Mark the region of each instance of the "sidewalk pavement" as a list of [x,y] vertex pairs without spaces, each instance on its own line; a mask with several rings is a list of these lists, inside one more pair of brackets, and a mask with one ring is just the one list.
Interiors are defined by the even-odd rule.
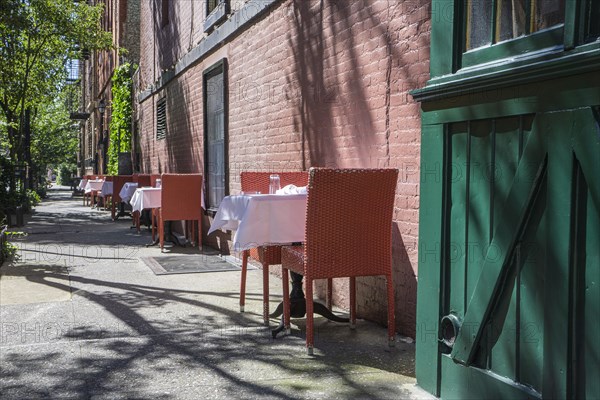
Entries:
[[[29,235],[18,243],[20,260],[0,267],[0,399],[239,399],[432,399],[414,384],[414,344],[399,339],[395,348],[388,348],[385,328],[359,319],[355,332],[342,325],[316,318],[315,357],[306,356],[304,343],[304,320],[295,320],[292,335],[273,340],[268,329],[262,325],[261,271],[249,270],[248,277],[246,313],[239,313],[239,271],[156,276],[139,258],[143,256],[160,256],[160,250],[143,246],[151,240],[148,231],[139,235],[129,228],[131,219],[125,218],[111,223],[109,213],[82,206],[81,198],[72,198],[67,188],[53,188],[48,199],[39,205],[24,230]],[[271,280],[272,310],[281,299],[279,278]],[[172,253],[193,253],[199,251],[177,247]],[[199,257],[220,257],[200,253]]]

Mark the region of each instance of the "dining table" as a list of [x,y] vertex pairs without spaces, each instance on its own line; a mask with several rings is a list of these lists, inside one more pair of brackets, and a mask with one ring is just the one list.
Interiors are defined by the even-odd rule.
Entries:
[[[232,240],[234,251],[241,251],[267,245],[286,245],[304,242],[307,198],[307,193],[299,194],[245,194],[226,196],[221,202],[208,232],[210,234],[220,229],[236,231]],[[302,287],[303,276],[290,270],[292,285],[290,296],[290,305],[291,315],[296,318],[304,317],[306,310],[306,300]],[[314,301],[314,313],[336,322],[348,322],[348,318],[342,318],[335,315],[323,304]],[[271,331],[273,339],[284,330],[283,303],[280,303],[271,317],[281,317],[279,326]]]
[[88,180],[84,188],[85,193],[90,193],[93,191],[101,191],[102,188],[105,181],[101,180],[97,179],[99,180]]
[[114,182],[105,180],[102,185],[100,191],[101,191],[102,197],[111,196],[112,196],[113,192],[113,183]]
[[242,194],[227,196],[222,200],[209,230],[208,235],[219,229],[236,231],[233,237],[233,247],[237,252],[265,245],[277,245],[304,242],[305,218],[307,194]]
[[137,188],[129,201],[131,205],[134,212],[136,211],[140,212],[145,209],[149,209],[158,208],[161,206],[161,188],[149,187],[143,187],[141,188]]
[[138,187],[138,183],[136,182],[126,182],[122,187],[119,193],[119,197],[120,197],[122,202],[129,203],[133,195]]
[[77,188],[80,191],[84,191],[88,181],[89,180],[84,178],[82,179],[81,179]]

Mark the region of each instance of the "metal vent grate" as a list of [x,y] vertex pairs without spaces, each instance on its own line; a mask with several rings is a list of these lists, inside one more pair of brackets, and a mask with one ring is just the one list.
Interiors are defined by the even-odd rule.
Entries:
[[156,123],[157,128],[156,133],[156,139],[158,140],[166,138],[167,129],[166,112],[166,97],[157,102],[157,119]]

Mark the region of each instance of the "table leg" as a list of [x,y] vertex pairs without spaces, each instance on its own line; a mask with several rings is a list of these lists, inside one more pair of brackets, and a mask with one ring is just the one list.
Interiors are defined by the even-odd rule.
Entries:
[[119,217],[124,216],[132,216],[131,213],[126,212],[125,209],[125,204],[124,202],[120,202],[120,209],[118,213],[115,217],[115,221],[118,220]]
[[[290,316],[293,318],[303,318],[306,314],[306,300],[304,292],[302,288],[303,280],[303,275],[290,271],[292,286],[290,293]],[[324,305],[318,302],[313,301],[314,313],[322,316],[332,321],[337,322],[348,323],[350,319],[339,317],[334,314]],[[278,334],[284,330],[283,303],[280,303],[270,317],[275,318],[281,315],[280,325],[272,331],[272,337],[276,338]]]

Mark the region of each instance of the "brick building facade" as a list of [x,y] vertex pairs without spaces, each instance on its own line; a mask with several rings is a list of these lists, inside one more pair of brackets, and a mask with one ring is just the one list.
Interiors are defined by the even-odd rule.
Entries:
[[[78,171],[80,175],[104,173],[106,166],[106,156],[109,144],[109,128],[111,117],[111,79],[116,68],[125,61],[139,63],[139,54],[140,0],[95,0],[94,4],[104,3],[104,13],[101,23],[102,29],[113,34],[113,48],[109,50],[93,52],[81,63],[81,78],[82,98],[81,110],[90,117],[81,123],[80,140],[80,150],[78,158]],[[103,113],[100,113],[100,103],[104,104]]]
[[[143,172],[202,172],[206,177],[209,192],[223,179],[222,192],[207,193],[209,209],[216,206],[219,196],[239,190],[239,173],[244,170],[304,170],[314,166],[343,167],[392,167],[400,169],[394,218],[393,249],[397,328],[400,333],[415,337],[416,306],[420,139],[420,110],[407,92],[424,85],[429,76],[430,2],[425,0],[406,1],[390,0],[349,1],[335,0],[241,0],[221,1],[148,0],[141,3],[140,67],[137,96],[140,162]],[[359,317],[385,323],[387,307],[384,278],[363,278],[357,282],[357,302]],[[343,308],[347,303],[347,282],[340,280],[335,285],[334,301]],[[224,250],[227,237],[205,239]]]

